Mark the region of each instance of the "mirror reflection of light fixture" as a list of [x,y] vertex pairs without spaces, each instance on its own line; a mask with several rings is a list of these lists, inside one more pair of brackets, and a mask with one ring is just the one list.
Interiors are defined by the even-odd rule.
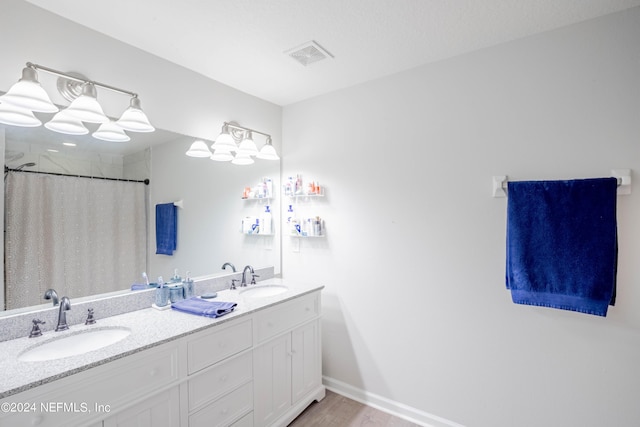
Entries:
[[[248,165],[254,163],[254,157],[265,160],[278,160],[279,158],[272,144],[271,136],[262,132],[240,126],[233,122],[225,122],[222,127],[222,131],[211,146],[213,153],[212,155],[208,149],[204,150],[199,143],[202,141],[195,141],[186,153],[187,156],[196,157],[208,157],[212,160],[219,161],[231,161],[231,163],[238,165]],[[253,138],[253,134],[258,134],[263,136],[267,139],[265,143],[259,151]],[[235,157],[232,152],[236,152]]]
[[235,157],[231,160],[231,163],[237,165],[249,165],[254,163],[254,161],[250,155],[248,153],[238,152]]
[[105,141],[114,142],[126,142],[130,141],[130,138],[119,125],[112,121],[107,121],[109,122],[102,123],[98,129],[91,135],[95,138]]
[[235,158],[234,157],[233,153],[225,148],[218,148],[214,150],[214,152],[210,157],[211,160],[224,162],[225,161],[231,161]]
[[189,149],[186,153],[186,155],[192,157],[201,158],[210,157],[212,153],[211,152],[205,142],[199,140],[195,140],[197,141],[193,142]]
[[[131,140],[124,130],[136,132],[151,132],[155,130],[142,110],[138,94],[94,81],[89,80],[83,76],[76,73],[66,73],[28,62],[22,72],[22,78],[10,88],[6,94],[0,97],[0,123],[29,127],[39,126],[42,122],[32,113],[55,113],[59,111],[58,107],[52,103],[49,97],[38,81],[37,70],[59,76],[57,87],[63,97],[72,103],[45,124],[48,129],[65,134],[79,135],[89,133],[82,122],[106,124],[91,135],[97,138],[109,141],[126,141]],[[97,99],[97,87],[131,96],[130,104],[116,123],[112,122],[104,113]]]
[[45,127],[50,130],[60,133],[72,135],[85,135],[89,133],[89,131],[80,120],[68,114],[65,109],[54,115],[52,119],[45,124]]
[[16,126],[27,127],[37,127],[43,123],[34,115],[32,111],[21,107],[12,106],[2,103],[0,106],[0,123]]

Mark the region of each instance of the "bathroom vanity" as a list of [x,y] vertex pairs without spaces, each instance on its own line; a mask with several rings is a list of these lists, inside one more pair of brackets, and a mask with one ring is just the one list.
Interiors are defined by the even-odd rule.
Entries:
[[165,427],[236,426],[285,426],[315,400],[321,400],[326,392],[321,382],[321,349],[320,328],[321,286],[290,286],[280,279],[271,279],[287,289],[276,295],[258,292],[251,296],[242,289],[218,292],[218,300],[238,303],[233,312],[215,320],[171,310],[159,311],[151,308],[102,319],[95,325],[77,325],[63,333],[79,333],[92,327],[122,327],[131,329],[129,336],[112,345],[81,355],[39,362],[20,362],[19,356],[39,339],[55,338],[53,331],[35,339],[22,338],[0,343],[0,351],[6,358],[0,365],[4,375],[13,379],[1,381],[0,426],[85,426],[98,427],[133,426]]

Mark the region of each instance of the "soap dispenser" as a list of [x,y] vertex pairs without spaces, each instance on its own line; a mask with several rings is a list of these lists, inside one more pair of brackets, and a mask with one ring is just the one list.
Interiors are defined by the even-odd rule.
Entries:
[[194,296],[194,281],[191,279],[189,270],[188,272],[187,270],[183,285],[184,299],[188,299]]

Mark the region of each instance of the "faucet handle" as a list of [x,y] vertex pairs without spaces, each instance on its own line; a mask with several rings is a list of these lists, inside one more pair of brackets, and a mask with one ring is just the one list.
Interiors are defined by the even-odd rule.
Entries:
[[94,310],[93,308],[89,308],[87,318],[85,322],[85,325],[91,325],[96,323],[96,321],[94,317]]
[[261,277],[258,274],[252,273],[252,279],[250,283],[252,284],[256,284],[255,278],[257,277]]
[[38,337],[42,335],[42,332],[39,327],[40,324],[45,324],[46,322],[34,318],[32,321],[33,325],[32,324],[32,329],[30,333],[29,338],[31,338]]
[[233,279],[232,278],[231,283],[230,289],[233,290],[237,289],[236,288],[236,282],[240,281],[238,280],[240,279]]

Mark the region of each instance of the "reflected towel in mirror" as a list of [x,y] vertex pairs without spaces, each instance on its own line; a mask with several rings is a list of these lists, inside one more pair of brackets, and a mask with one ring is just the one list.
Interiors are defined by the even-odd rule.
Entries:
[[157,247],[156,254],[174,255],[173,254],[177,247],[177,207],[172,203],[156,204],[156,245]]

